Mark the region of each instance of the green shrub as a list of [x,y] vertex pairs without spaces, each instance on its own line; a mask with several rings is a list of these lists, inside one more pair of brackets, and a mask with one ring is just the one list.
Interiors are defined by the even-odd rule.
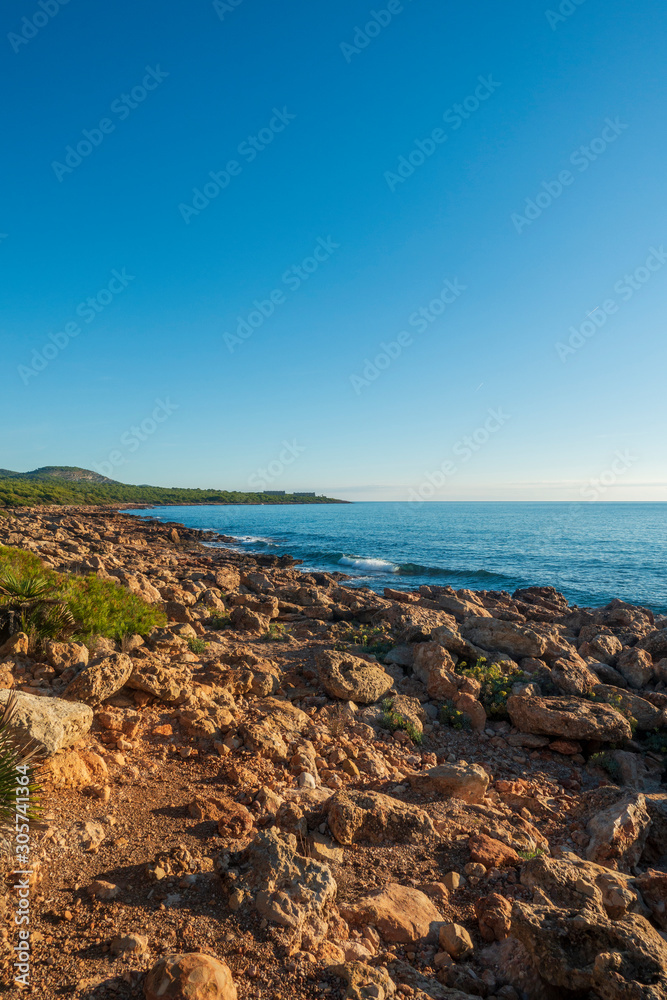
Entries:
[[526,674],[520,670],[507,663],[487,663],[486,658],[479,658],[474,666],[470,667],[464,662],[459,662],[455,668],[456,672],[479,681],[481,688],[479,698],[489,717],[504,719],[508,718],[507,703],[513,684],[526,679]]
[[527,860],[531,860],[539,857],[544,854],[544,850],[541,848],[536,848],[532,850],[520,850],[517,852],[522,859]]
[[191,637],[187,640],[190,651],[195,654],[200,654],[205,652],[208,647],[208,643],[199,637]]
[[469,717],[455,707],[453,701],[447,700],[442,707],[440,713],[440,721],[445,725],[447,725],[454,729],[459,731],[464,730],[468,731],[471,730],[471,723]]
[[399,730],[404,730],[415,744],[420,745],[423,740],[423,736],[414,723],[407,719],[401,714],[393,710],[393,699],[385,699],[382,703],[382,714],[380,717],[379,724],[382,728],[392,732]]
[[614,782],[618,783],[620,778],[620,766],[617,760],[608,752],[599,752],[592,755],[589,759],[588,764],[602,768],[611,777]]
[[287,642],[291,639],[284,624],[276,623],[270,623],[267,632],[262,635],[260,641],[278,641]]
[[113,581],[100,579],[96,576],[81,576],[57,573],[44,567],[36,556],[17,549],[0,546],[0,573],[5,582],[0,588],[0,608],[8,608],[23,600],[20,596],[2,592],[13,586],[24,593],[42,594],[29,600],[30,606],[21,611],[27,630],[32,630],[37,639],[67,637],[84,641],[91,635],[120,640],[127,634],[147,635],[153,628],[167,624],[166,616],[159,606],[147,604],[143,599]]
[[386,626],[368,627],[357,625],[356,627],[350,626],[340,635],[339,640],[333,647],[339,651],[347,651],[348,646],[360,646],[364,652],[374,655],[380,659],[394,647],[396,643],[392,638]]
[[667,733],[661,733],[657,730],[656,730],[646,736],[644,740],[644,746],[646,750],[660,754],[667,755]]
[[209,627],[214,630],[223,630],[231,627],[232,623],[229,615],[223,615],[215,614],[205,621]]

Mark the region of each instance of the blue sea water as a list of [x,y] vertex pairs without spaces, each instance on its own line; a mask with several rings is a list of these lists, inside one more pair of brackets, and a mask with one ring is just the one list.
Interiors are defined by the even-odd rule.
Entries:
[[384,586],[410,590],[425,582],[462,588],[510,591],[529,585],[552,585],[579,606],[601,606],[616,597],[667,614],[667,503],[434,502],[418,504],[395,502],[368,502],[336,505],[227,505],[164,507],[128,512],[144,517],[149,516],[235,537],[230,546],[251,553],[289,554],[303,561],[303,568],[346,572],[353,582],[381,592]]

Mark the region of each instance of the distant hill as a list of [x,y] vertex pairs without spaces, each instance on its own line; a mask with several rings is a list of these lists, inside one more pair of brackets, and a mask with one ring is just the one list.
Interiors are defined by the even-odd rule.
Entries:
[[0,508],[58,505],[103,505],[119,507],[140,504],[148,506],[220,504],[268,504],[343,503],[348,502],[319,496],[310,497],[290,495],[273,496],[261,493],[240,492],[211,489],[164,488],[145,485],[137,486],[120,483],[91,471],[77,467],[49,466],[21,474],[0,468]]
[[4,469],[0,469],[0,479],[19,479],[40,480],[59,479],[74,483],[81,482],[116,484],[117,482],[90,470],[77,467],[55,466],[48,466],[24,473],[19,473]]

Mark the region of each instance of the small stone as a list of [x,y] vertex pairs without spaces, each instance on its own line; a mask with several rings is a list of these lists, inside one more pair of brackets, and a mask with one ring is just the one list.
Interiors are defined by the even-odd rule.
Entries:
[[129,934],[115,937],[110,944],[110,950],[111,954],[116,956],[128,953],[141,954],[145,953],[148,949],[148,941],[147,937],[137,934],[131,933]]
[[447,888],[452,891],[458,889],[461,884],[465,881],[459,873],[455,871],[450,871],[445,876],[443,880],[444,883]]
[[445,923],[440,927],[439,938],[439,942],[441,946],[452,958],[456,960],[464,956],[473,950],[473,942],[467,930],[459,924],[453,923]]

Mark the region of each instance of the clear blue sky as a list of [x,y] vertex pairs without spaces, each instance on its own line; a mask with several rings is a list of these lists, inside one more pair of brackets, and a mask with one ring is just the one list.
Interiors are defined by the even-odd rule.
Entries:
[[[3,106],[0,229],[2,375],[0,466],[23,471],[48,463],[98,467],[124,482],[248,489],[270,467],[270,489],[309,489],[355,499],[404,499],[433,479],[434,499],[581,499],[584,488],[597,499],[667,499],[664,371],[667,214],[664,191],[667,10],[659,0],[565,0],[561,4],[530,0],[438,3],[434,0],[313,2],[128,0],[93,6],[78,0],[5,0],[0,41]],[[269,316],[254,313],[252,336],[239,336],[256,300]]]

